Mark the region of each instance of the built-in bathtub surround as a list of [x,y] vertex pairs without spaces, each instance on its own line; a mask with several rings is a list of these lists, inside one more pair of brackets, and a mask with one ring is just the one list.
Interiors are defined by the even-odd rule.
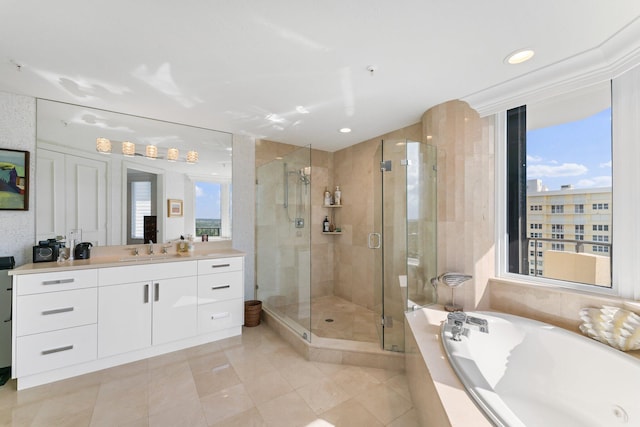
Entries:
[[[627,300],[613,296],[577,291],[577,290],[519,282],[511,280],[492,278],[489,282],[487,296],[490,303],[489,309],[525,317],[562,327],[580,334],[579,326],[581,322],[580,310],[585,307],[600,307],[604,305],[623,308],[640,315],[640,301]],[[627,352],[640,358],[640,350]]]
[[[495,276],[495,185],[494,116],[480,118],[477,112],[461,101],[450,101],[429,109],[422,117],[424,141],[436,147],[438,152],[438,195],[438,240],[438,273],[449,271],[462,271],[475,277],[457,291],[456,301],[468,310],[487,306],[487,302],[482,300],[488,278]],[[450,290],[440,285],[438,301],[450,300]]]
[[535,426],[595,427],[640,424],[640,409],[636,401],[640,395],[640,384],[636,380],[640,375],[640,361],[621,352],[583,336],[549,324],[517,316],[494,312],[455,313],[457,319],[450,319],[442,325],[441,339],[448,359],[468,393],[497,426]]
[[448,362],[440,341],[440,328],[447,315],[442,306],[434,306],[406,313],[406,348],[405,352],[406,364],[406,373],[412,398],[421,426],[454,427],[491,427],[492,425],[467,394],[462,384]]

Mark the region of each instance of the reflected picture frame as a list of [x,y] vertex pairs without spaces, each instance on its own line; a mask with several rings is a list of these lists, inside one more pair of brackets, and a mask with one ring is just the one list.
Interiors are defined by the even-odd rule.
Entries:
[[28,151],[0,148],[0,210],[18,210],[27,211],[29,208],[29,180],[30,154]]
[[183,215],[183,201],[179,199],[168,199],[168,217],[182,217]]

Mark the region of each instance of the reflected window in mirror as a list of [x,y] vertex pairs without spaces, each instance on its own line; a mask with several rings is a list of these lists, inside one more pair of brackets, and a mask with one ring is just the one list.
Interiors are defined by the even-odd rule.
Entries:
[[[232,137],[229,133],[70,104],[37,99],[37,113],[36,188],[35,193],[36,217],[36,241],[67,234],[74,229],[83,229],[83,239],[102,245],[142,244],[145,239],[139,220],[145,216],[155,216],[155,226],[149,225],[146,231],[156,232],[154,241],[169,242],[187,234],[195,234],[195,206],[194,181],[218,181],[220,188],[220,227],[220,239],[231,239],[230,208],[230,196],[232,165]],[[151,215],[144,215],[138,210],[132,213],[129,174],[131,170],[153,174],[156,180],[151,191]],[[170,198],[184,201],[184,216],[168,218],[167,202]],[[153,157],[149,156],[146,149],[149,145],[155,147]],[[131,227],[131,219],[138,221]]]
[[231,229],[230,218],[230,187],[228,183],[198,180],[194,182],[195,204],[195,233],[196,237],[206,236],[209,238],[228,238]]

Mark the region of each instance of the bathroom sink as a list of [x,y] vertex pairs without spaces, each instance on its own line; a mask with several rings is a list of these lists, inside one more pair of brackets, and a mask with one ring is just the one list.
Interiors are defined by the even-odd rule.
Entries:
[[124,258],[122,258],[118,261],[123,262],[143,262],[148,261],[161,260],[171,258],[175,256],[169,255],[154,255],[152,256],[135,256]]

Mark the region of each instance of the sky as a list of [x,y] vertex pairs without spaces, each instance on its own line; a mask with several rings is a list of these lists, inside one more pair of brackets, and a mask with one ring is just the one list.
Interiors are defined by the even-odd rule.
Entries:
[[543,184],[551,191],[560,189],[561,185],[570,184],[577,188],[611,187],[611,109],[609,108],[592,116],[576,121],[534,130],[527,132],[527,179],[541,179]]
[[220,183],[207,182],[196,182],[196,218],[201,219],[221,219],[220,197],[221,187]]

